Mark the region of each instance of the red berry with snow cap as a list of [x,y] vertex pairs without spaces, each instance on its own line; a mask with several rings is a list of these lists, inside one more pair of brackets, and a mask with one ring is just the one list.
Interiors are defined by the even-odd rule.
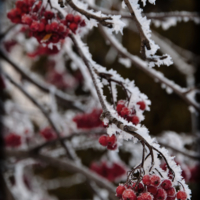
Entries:
[[150,175],[144,175],[142,180],[144,184],[145,185],[150,186],[151,182],[150,179]]
[[177,192],[177,195],[176,196],[178,200],[187,200],[187,196],[186,192],[182,191]]
[[174,187],[172,187],[170,188],[165,190],[167,194],[167,196],[171,197],[175,196],[176,192]]
[[160,188],[159,188],[155,197],[156,199],[157,200],[165,200],[167,198],[167,194],[164,189]]
[[[146,193],[142,193],[139,197],[140,197],[140,200],[153,200],[153,196],[148,192],[144,192]],[[137,198],[137,200],[138,200],[138,199]]]
[[128,189],[124,190],[124,191],[122,195],[122,199],[125,200],[136,200],[137,199],[136,195],[132,189]]
[[121,101],[118,101],[116,109],[119,114],[121,111],[125,106],[125,101],[123,100],[119,100]]
[[152,175],[150,178],[151,185],[157,187],[160,185],[161,181],[160,177],[156,175]]
[[123,107],[120,113],[121,116],[125,118],[130,114],[131,114],[131,110],[127,107]]

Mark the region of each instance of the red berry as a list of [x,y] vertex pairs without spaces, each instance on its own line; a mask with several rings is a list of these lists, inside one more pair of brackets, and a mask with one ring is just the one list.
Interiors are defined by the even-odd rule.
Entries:
[[45,24],[41,22],[39,24],[39,31],[41,32],[45,30]]
[[156,175],[152,175],[150,178],[151,185],[156,187],[160,185],[161,181],[160,177]]
[[135,188],[136,183],[133,183],[132,187],[134,191],[138,192],[139,193],[143,192],[144,188],[143,184],[141,183],[139,183]]
[[50,19],[52,19],[54,17],[54,13],[50,11],[45,11],[44,16],[47,20]]
[[132,117],[132,122],[135,126],[136,125],[139,123],[139,117],[135,115]]
[[110,150],[115,150],[117,148],[117,144],[111,145],[108,144],[107,149]]
[[123,107],[120,113],[121,116],[125,118],[130,114],[131,114],[131,110],[127,107]]
[[161,183],[161,187],[166,190],[167,189],[171,188],[172,187],[172,183],[171,180],[167,179],[166,179]]
[[74,33],[75,33],[78,27],[76,23],[72,23],[69,25],[69,29]]
[[122,194],[126,188],[122,185],[119,185],[116,189],[116,193],[117,197],[122,198]]
[[36,21],[33,21],[31,24],[30,29],[33,31],[39,31],[40,25],[40,23]]
[[150,179],[150,175],[144,175],[142,180],[145,185],[150,186],[151,182]]
[[124,191],[122,195],[123,200],[136,200],[137,199],[136,195],[132,189],[128,189],[124,190]]
[[46,140],[52,140],[56,138],[56,134],[54,132],[50,127],[47,127],[43,129],[40,131],[40,133]]
[[177,195],[176,196],[178,200],[186,200],[187,199],[187,195],[186,192],[182,191],[177,192]]
[[148,193],[149,191],[152,195],[156,195],[157,191],[157,187],[151,186],[147,186],[147,187]]
[[14,133],[11,133],[5,137],[5,142],[6,146],[11,147],[17,147],[21,145],[21,136]]
[[174,187],[172,187],[170,188],[165,190],[167,194],[167,196],[171,197],[175,196],[176,192]]
[[118,101],[116,109],[118,113],[120,113],[122,109],[122,107],[123,109],[125,105],[125,101],[123,100],[119,100],[121,101]]
[[167,198],[167,194],[164,189],[160,188],[159,188],[155,197],[156,199],[157,200],[165,200]]
[[108,145],[112,146],[116,143],[117,139],[115,135],[114,134],[110,137],[111,136],[108,136],[107,141],[108,141]]
[[58,28],[58,23],[56,22],[52,22],[51,25],[51,31],[57,32]]
[[104,135],[99,138],[99,143],[103,146],[107,146],[108,144],[108,136]]
[[22,23],[30,25],[32,22],[32,17],[28,14],[24,14],[21,19],[22,21]]
[[45,31],[47,32],[51,32],[51,24],[47,24],[45,27]]
[[79,15],[75,15],[77,16],[74,16],[74,23],[79,24],[81,20],[81,17]]
[[73,22],[74,20],[74,15],[70,14],[69,13],[66,17],[66,21],[69,22]]
[[85,20],[82,20],[80,23],[81,28],[82,27],[85,27],[86,25]]
[[140,101],[136,103],[139,105],[140,105],[140,109],[143,110],[145,110],[146,106],[146,105],[144,101]]
[[[146,193],[143,193],[139,196],[141,200],[153,200],[153,196],[148,192],[144,192]],[[138,200],[138,199],[137,198],[137,200]]]

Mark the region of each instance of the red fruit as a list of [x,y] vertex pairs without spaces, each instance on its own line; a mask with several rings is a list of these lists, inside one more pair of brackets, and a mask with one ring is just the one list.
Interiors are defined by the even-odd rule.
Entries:
[[117,197],[122,198],[122,194],[126,188],[122,185],[119,185],[116,189],[116,193]]
[[172,183],[171,180],[167,179],[166,179],[161,183],[161,187],[166,190],[167,189],[171,188],[172,187]]
[[81,21],[80,25],[81,27],[85,27],[86,25],[85,20],[84,20],[82,21]]
[[57,34],[53,34],[51,37],[51,41],[52,43],[56,43],[59,42],[60,38],[61,37]]
[[154,197],[156,195],[157,191],[157,187],[151,186],[147,186],[147,191],[150,192]]
[[74,21],[73,19],[74,23],[79,24],[81,20],[81,17],[79,15],[75,15],[77,16],[74,16]]
[[17,8],[21,9],[22,7],[26,5],[24,1],[20,0],[17,0],[19,1],[15,1],[17,2],[15,3]]
[[117,144],[113,144],[115,145],[108,145],[107,148],[109,150],[115,150],[117,148]]
[[[153,196],[148,192],[144,192],[146,193],[142,193],[139,197],[140,197],[140,200],[153,200]],[[137,198],[137,200],[138,200],[138,199]]]
[[151,185],[157,187],[160,185],[161,181],[160,177],[156,175],[152,175],[150,178]]
[[66,31],[66,27],[64,25],[60,24],[59,24],[58,28],[58,32],[61,33],[65,32]]
[[125,118],[129,115],[131,114],[131,110],[127,107],[123,107],[120,113],[121,116]]
[[74,15],[70,14],[69,13],[66,17],[66,21],[69,22],[73,22],[74,20]]
[[115,135],[114,134],[110,137],[111,136],[108,136],[107,141],[108,141],[108,145],[112,146],[116,143],[117,139]]
[[135,126],[136,125],[139,123],[139,117],[135,115],[132,117],[132,122]]
[[166,190],[165,190],[167,194],[167,196],[171,197],[175,196],[176,192],[174,187],[172,187],[170,188]]
[[139,183],[135,188],[136,183],[133,183],[132,187],[134,191],[138,192],[139,193],[143,192],[144,188],[143,184],[141,183]]
[[5,142],[6,146],[11,147],[17,147],[21,145],[21,136],[14,133],[11,133],[5,137]]
[[72,23],[69,25],[69,29],[74,33],[75,33],[78,27],[76,23]]
[[58,28],[58,26],[59,26],[57,22],[52,22],[51,25],[51,31],[57,32]]
[[150,175],[144,175],[142,180],[145,185],[150,186],[151,182],[150,179]]
[[45,27],[46,32],[51,32],[51,24],[47,24]]
[[140,101],[136,103],[139,105],[140,105],[140,109],[143,110],[145,110],[146,106],[146,105],[144,101]]
[[177,192],[177,195],[176,196],[178,200],[186,200],[187,199],[187,195],[186,192],[182,191]]
[[32,22],[32,17],[28,14],[24,14],[21,19],[22,21],[22,23],[30,25]]
[[131,189],[128,189],[124,190],[124,191],[122,195],[123,200],[136,200],[137,198],[133,190]]
[[33,21],[31,24],[30,29],[33,31],[39,31],[40,27],[40,23],[36,21]]
[[108,144],[108,136],[104,135],[99,138],[99,143],[103,146],[107,146]]
[[40,131],[40,133],[46,140],[51,140],[56,138],[56,136],[54,132],[50,127],[47,127],[43,129]]
[[50,19],[52,19],[54,17],[54,13],[50,11],[45,11],[44,16],[47,20]]
[[160,188],[159,188],[155,197],[156,199],[157,200],[165,200],[167,198],[167,194],[164,189]]
[[125,101],[123,100],[119,100],[121,101],[118,101],[116,109],[118,113],[120,113],[122,109],[122,107],[123,109],[125,105]]
[[41,32],[45,30],[45,24],[41,22],[39,24],[39,31]]

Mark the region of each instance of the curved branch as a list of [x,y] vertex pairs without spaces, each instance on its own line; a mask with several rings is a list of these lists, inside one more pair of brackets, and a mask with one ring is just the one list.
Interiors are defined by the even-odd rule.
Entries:
[[149,76],[155,80],[159,81],[159,82],[164,84],[171,89],[188,104],[192,106],[198,111],[200,111],[200,105],[197,103],[186,94],[185,95],[185,91],[187,91],[187,89],[183,88],[171,81],[165,77],[160,73],[153,69],[148,67],[147,66],[146,62],[142,61],[139,57],[134,56],[127,51],[116,39],[110,37],[101,26],[100,28],[102,34],[119,53],[124,57],[130,59],[130,60],[134,66],[135,66],[144,72]]

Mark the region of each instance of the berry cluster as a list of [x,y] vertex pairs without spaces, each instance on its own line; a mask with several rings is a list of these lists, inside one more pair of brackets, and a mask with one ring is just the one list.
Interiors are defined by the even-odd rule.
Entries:
[[9,133],[11,134],[6,135],[4,139],[5,141],[5,145],[9,147],[19,147],[21,145],[22,141],[21,140],[21,136],[14,133]]
[[[137,125],[140,121],[139,117],[136,115],[136,111],[133,106],[133,108],[128,108],[126,105],[127,102],[123,100],[119,100],[121,101],[118,101],[116,109],[119,115],[124,118],[129,122],[131,122],[135,125]],[[141,110],[145,110],[146,106],[145,102],[141,101],[137,102],[137,106],[138,104]]]
[[92,163],[90,167],[90,169],[98,174],[103,177],[109,180],[109,181],[113,181],[117,178],[118,178],[126,173],[126,171],[123,166],[120,165],[116,163],[113,163],[110,167],[110,164],[108,167],[107,163],[103,162],[100,164],[96,163]]
[[137,184],[136,182],[132,183],[132,185],[122,185],[122,184],[117,187],[116,192],[117,197],[118,197],[123,200],[175,200],[176,198],[179,200],[187,200],[187,195],[185,191],[181,191],[176,192],[175,188],[172,185],[172,184],[171,180],[165,178],[162,182],[160,177],[156,175],[144,175],[142,179],[142,183]]
[[117,139],[115,135],[113,134],[112,136],[102,135],[99,139],[99,143],[103,146],[107,147],[107,149],[111,150],[115,150],[117,147],[117,142],[116,144],[117,140]]
[[93,109],[93,111],[91,113],[81,114],[74,117],[73,120],[77,125],[78,128],[87,129],[89,129],[103,126],[103,124],[101,120],[99,119],[102,112],[102,110],[100,109]]
[[12,9],[11,11],[7,13],[7,17],[14,23],[18,23],[26,25],[28,25],[31,32],[30,31],[31,36],[33,36],[37,39],[39,43],[45,43],[47,44],[52,43],[56,43],[68,36],[70,29],[73,33],[77,33],[76,32],[79,27],[83,27],[86,25],[84,20],[78,15],[69,14],[63,19],[61,19],[59,15],[49,10],[45,10],[45,9],[42,4],[42,1],[28,0],[19,0],[17,1],[16,2],[16,8]]
[[45,128],[41,130],[40,129],[40,134],[45,140],[50,141],[48,140],[52,140],[56,138],[57,138],[56,133],[51,129],[53,128],[47,127]]

